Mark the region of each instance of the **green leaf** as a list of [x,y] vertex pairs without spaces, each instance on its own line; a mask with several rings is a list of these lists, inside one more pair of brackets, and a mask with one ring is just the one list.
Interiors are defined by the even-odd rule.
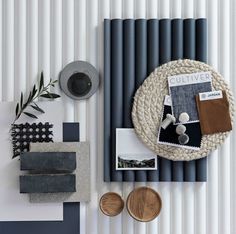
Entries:
[[59,80],[55,80],[51,83],[57,83],[58,81]]
[[26,104],[26,105],[30,103],[32,100],[32,92],[30,91]]
[[59,98],[60,96],[60,95],[53,93],[46,93],[48,94],[44,94],[40,95],[40,97],[52,99]]
[[24,114],[32,118],[38,119],[38,117],[33,114],[32,114],[28,112],[23,112]]
[[39,87],[39,91],[41,91],[44,86],[44,77],[43,72],[42,70],[41,74]]
[[30,105],[33,109],[41,113],[45,113],[40,107],[36,105],[37,106]]
[[21,92],[20,105],[22,109],[23,103],[23,92]]
[[33,88],[32,94],[32,98],[34,98],[34,96],[35,96],[37,92],[36,85],[34,85]]
[[17,116],[18,115],[19,107],[19,103],[17,103],[15,111],[15,115]]

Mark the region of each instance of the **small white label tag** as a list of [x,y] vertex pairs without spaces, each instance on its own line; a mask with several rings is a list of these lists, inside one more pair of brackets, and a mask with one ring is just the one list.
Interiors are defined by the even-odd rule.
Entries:
[[211,91],[213,92],[209,92],[199,93],[200,101],[210,100],[219,99],[223,98],[222,91]]
[[164,105],[171,106],[172,106],[172,101],[170,96],[168,95],[166,95],[164,101]]

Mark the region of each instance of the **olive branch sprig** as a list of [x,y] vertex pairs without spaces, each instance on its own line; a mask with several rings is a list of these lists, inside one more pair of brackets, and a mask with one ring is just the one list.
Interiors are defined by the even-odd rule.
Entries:
[[45,113],[43,109],[42,109],[36,104],[35,100],[40,97],[45,98],[51,99],[55,99],[61,97],[58,94],[50,92],[50,87],[55,87],[55,83],[57,83],[57,80],[52,80],[51,78],[49,82],[45,87],[44,83],[44,79],[43,72],[41,72],[40,80],[39,81],[38,88],[34,85],[28,96],[28,97],[24,103],[24,96],[22,91],[21,93],[20,100],[17,104],[15,110],[15,118],[12,124],[14,124],[16,121],[21,115],[22,114],[24,114],[32,118],[36,119],[39,118],[35,115],[31,113],[25,111],[25,109],[29,106],[40,113]]

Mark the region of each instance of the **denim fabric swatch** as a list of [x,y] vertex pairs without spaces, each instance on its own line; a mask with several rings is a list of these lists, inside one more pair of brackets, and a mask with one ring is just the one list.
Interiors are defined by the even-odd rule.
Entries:
[[177,86],[170,87],[171,96],[172,102],[172,106],[173,114],[176,118],[176,119],[178,123],[178,118],[181,113],[185,112],[189,114],[190,120],[188,121],[197,121],[199,120],[197,108],[195,99],[195,95],[199,94],[199,93],[203,92],[212,91],[211,82],[205,82],[203,83],[191,84],[187,85]]

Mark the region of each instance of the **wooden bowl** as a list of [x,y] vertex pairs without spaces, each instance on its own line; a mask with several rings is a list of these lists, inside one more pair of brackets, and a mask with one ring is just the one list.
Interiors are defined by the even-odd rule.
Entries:
[[103,195],[100,200],[100,209],[105,215],[110,216],[115,216],[119,214],[120,214],[124,207],[124,202],[121,196],[118,194],[114,192],[108,192]]
[[156,191],[148,187],[140,187],[135,189],[128,195],[127,202],[126,206],[129,213],[135,220],[143,222],[147,222],[151,221],[157,217],[161,211],[162,203],[160,196]]

